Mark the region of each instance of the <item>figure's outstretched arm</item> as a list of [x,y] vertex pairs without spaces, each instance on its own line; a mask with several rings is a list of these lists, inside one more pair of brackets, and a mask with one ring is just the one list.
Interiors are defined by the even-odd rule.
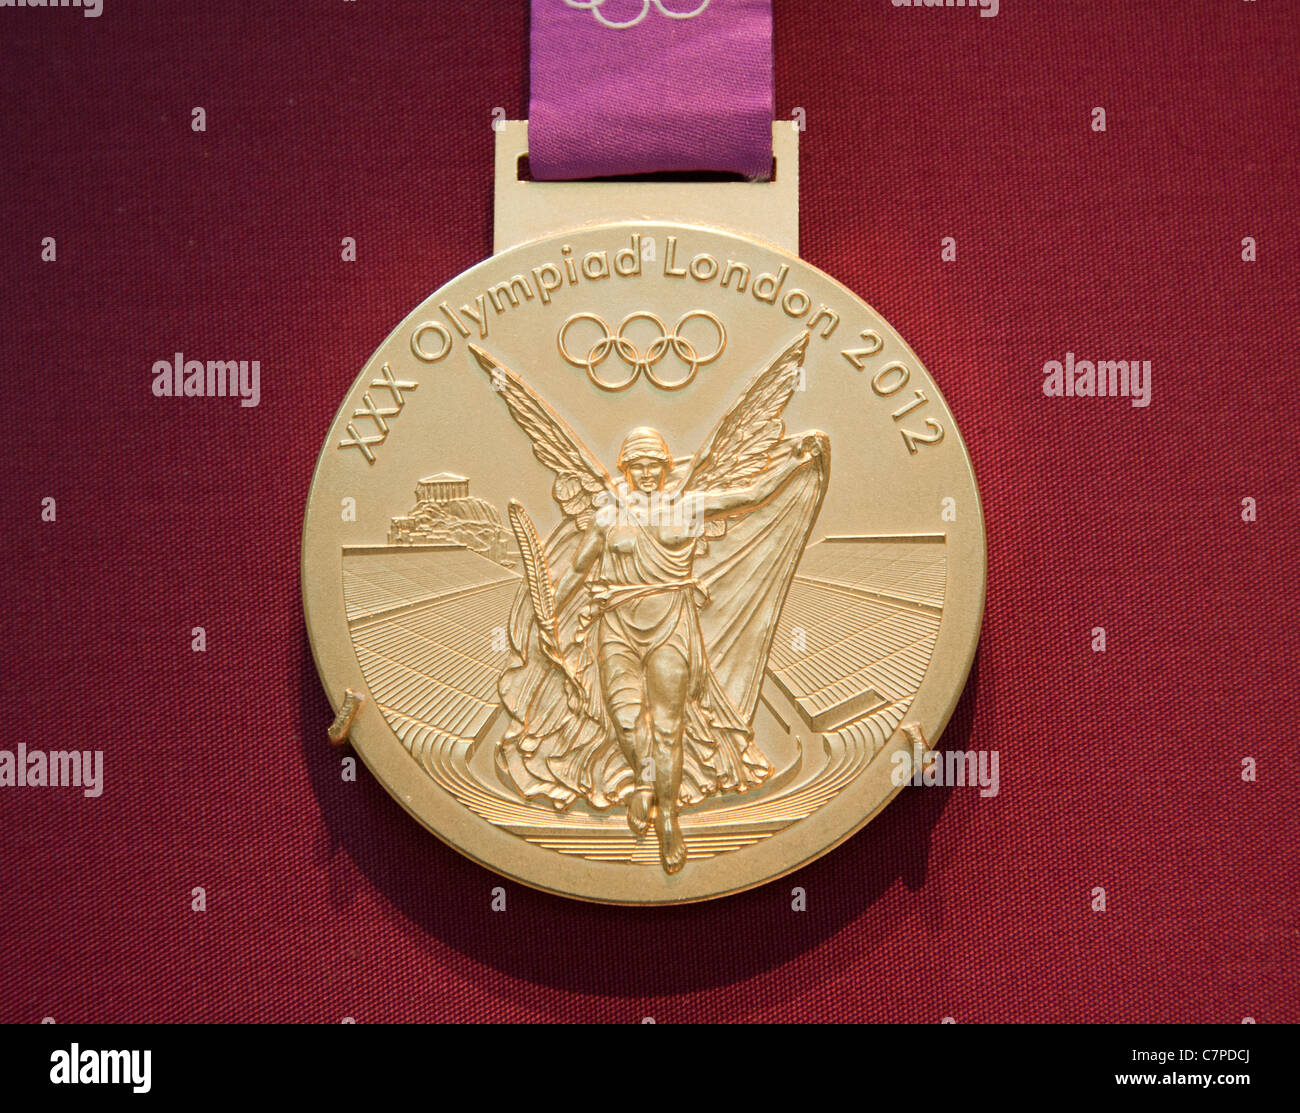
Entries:
[[604,531],[593,516],[575,554],[570,566],[561,577],[555,589],[555,607],[557,612],[564,606],[585,580],[588,572],[603,548],[604,540]]
[[827,441],[825,433],[813,432],[805,436],[795,450],[778,463],[766,469],[752,484],[711,492],[702,492],[696,496],[700,501],[700,512],[705,519],[720,517],[752,509],[766,502],[791,480],[796,472],[824,453]]

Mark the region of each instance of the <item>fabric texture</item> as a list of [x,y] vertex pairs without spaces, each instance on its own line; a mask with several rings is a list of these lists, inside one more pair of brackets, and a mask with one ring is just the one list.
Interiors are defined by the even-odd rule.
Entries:
[[531,0],[529,165],[537,179],[577,179],[669,171],[713,171],[737,173],[750,178],[768,177],[772,168],[773,70],[772,47],[772,0]]
[[[492,110],[526,114],[527,8],[501,0],[464,4],[157,4],[108,0],[97,20],[72,9],[0,9],[0,130],[7,412],[0,654],[6,668],[6,747],[103,749],[104,792],[0,788],[0,1021],[641,1021],[1300,1021],[1296,757],[1297,580],[1296,191],[1300,6],[1262,3],[1003,0],[996,19],[965,9],[781,0],[774,16],[778,116],[801,115],[802,254],[872,303],[908,341],[943,389],[974,459],[988,525],[989,588],[980,654],[942,746],[1000,753],[1001,790],[909,788],[861,833],[787,879],[726,900],[676,909],[607,909],[509,885],[427,834],[366,772],[345,783],[303,624],[298,581],[301,517],[318,450],[346,389],[382,339],[429,292],[491,252]],[[151,368],[176,356],[261,361],[261,400],[154,397]],[[1045,396],[1043,365],[1066,358],[1150,360],[1151,402]]]

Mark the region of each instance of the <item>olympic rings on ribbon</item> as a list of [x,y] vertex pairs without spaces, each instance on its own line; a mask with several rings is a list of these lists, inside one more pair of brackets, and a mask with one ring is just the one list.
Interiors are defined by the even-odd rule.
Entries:
[[643,6],[639,15],[621,22],[615,21],[604,15],[600,9],[608,0],[563,0],[568,7],[583,10],[590,10],[598,22],[606,27],[614,29],[626,29],[640,24],[647,17],[652,4],[663,15],[671,19],[682,20],[693,18],[703,13],[711,0],[700,0],[699,6],[691,11],[675,11],[664,6],[664,0],[643,0]]
[[[600,315],[587,312],[574,314],[563,324],[557,335],[557,345],[562,358],[571,365],[585,370],[593,384],[608,392],[620,392],[631,387],[642,373],[658,388],[667,391],[680,390],[693,381],[700,367],[713,362],[722,354],[727,342],[725,327],[716,316],[704,310],[694,310],[683,315],[671,332],[660,317],[648,311],[630,313],[613,332]],[[684,327],[696,318],[707,320],[717,331],[716,347],[709,355],[702,355],[682,334]],[[603,334],[589,348],[584,358],[574,355],[568,344],[569,329],[580,321],[589,321],[599,326]],[[627,326],[639,320],[651,321],[660,332],[644,353],[626,335]],[[616,352],[631,373],[624,381],[603,379],[595,370],[612,352]],[[671,349],[688,370],[684,377],[674,380],[659,377],[654,368]]]

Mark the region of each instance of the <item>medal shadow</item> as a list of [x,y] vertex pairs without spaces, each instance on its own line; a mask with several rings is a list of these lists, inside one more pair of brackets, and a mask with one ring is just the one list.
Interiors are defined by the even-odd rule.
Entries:
[[[328,872],[331,904],[341,911],[371,884],[409,924],[417,947],[434,937],[464,956],[467,977],[481,964],[518,979],[572,992],[637,999],[643,1011],[652,999],[739,982],[798,958],[861,917],[898,881],[927,918],[938,916],[937,900],[925,893],[935,828],[953,793],[952,787],[908,788],[863,829],[836,849],[790,875],[741,894],[695,904],[644,908],[599,905],[547,894],[494,874],[440,842],[401,808],[357,759],[355,783],[341,780],[341,758],[351,753],[331,748],[325,737],[332,715],[304,639],[300,713],[304,760],[328,831],[315,859]],[[978,653],[965,688],[941,741],[941,749],[968,749],[978,686]],[[896,941],[883,926],[867,926],[868,945],[893,946]],[[505,889],[507,910],[492,911],[493,889]],[[806,911],[794,911],[795,889],[803,889]]]

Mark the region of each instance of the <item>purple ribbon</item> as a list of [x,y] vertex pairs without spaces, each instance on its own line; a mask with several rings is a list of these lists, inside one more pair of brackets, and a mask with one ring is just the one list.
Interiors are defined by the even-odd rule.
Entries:
[[772,165],[771,128],[773,117],[772,0],[531,0],[531,65],[529,161],[535,179],[576,179],[668,171],[727,171],[753,178],[769,177]]

